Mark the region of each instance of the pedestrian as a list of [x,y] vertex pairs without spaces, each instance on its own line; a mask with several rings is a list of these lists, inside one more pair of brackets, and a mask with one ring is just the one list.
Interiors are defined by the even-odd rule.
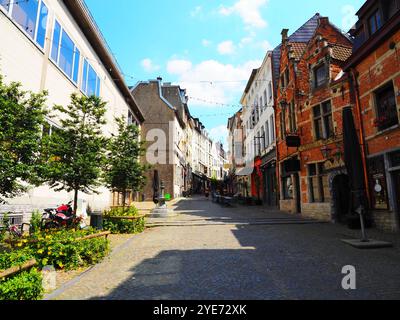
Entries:
[[207,187],[205,190],[205,195],[208,201],[209,197],[209,190]]

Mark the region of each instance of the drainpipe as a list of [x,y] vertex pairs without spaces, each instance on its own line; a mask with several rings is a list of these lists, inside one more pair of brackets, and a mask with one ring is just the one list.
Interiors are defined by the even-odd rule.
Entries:
[[367,168],[367,161],[366,163],[367,156],[365,137],[364,131],[364,127],[362,119],[361,105],[360,101],[359,88],[358,81],[355,72],[356,72],[353,67],[350,71],[352,77],[353,87],[355,91],[355,98],[357,114],[359,123],[359,127],[360,143],[362,151],[363,157],[362,156],[363,166],[364,176],[366,187],[366,193],[369,205],[371,204],[371,200],[369,186],[369,182]]

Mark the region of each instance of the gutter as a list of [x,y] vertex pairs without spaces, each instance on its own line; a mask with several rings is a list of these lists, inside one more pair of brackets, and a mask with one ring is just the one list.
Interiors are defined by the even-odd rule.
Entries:
[[122,74],[113,56],[112,56],[105,40],[91,15],[89,10],[83,0],[62,0],[62,1],[70,13],[96,53],[107,71],[132,111],[142,124],[145,120],[144,115],[135,101],[129,89],[126,84]]

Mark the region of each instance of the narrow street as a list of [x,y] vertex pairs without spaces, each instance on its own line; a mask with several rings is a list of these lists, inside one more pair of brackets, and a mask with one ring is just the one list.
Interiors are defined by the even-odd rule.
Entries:
[[[246,207],[226,208],[200,197],[177,202],[175,208],[177,215],[165,221],[148,219],[149,228],[142,234],[134,236],[127,242],[114,250],[106,260],[49,295],[47,299],[131,300],[156,299],[178,300],[197,299],[245,299],[400,299],[400,243],[398,235],[389,235],[370,230],[370,236],[395,242],[394,249],[358,250],[344,244],[339,239],[355,238],[359,233],[340,226],[317,222],[258,207]],[[357,290],[347,291],[342,289],[342,268],[346,265],[353,265],[357,271]]]

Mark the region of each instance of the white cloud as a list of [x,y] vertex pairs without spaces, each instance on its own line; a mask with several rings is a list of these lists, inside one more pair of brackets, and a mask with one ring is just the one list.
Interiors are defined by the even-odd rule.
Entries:
[[267,22],[263,19],[260,10],[268,4],[269,0],[239,0],[231,7],[227,7],[221,6],[219,10],[220,15],[229,16],[235,13],[239,15],[242,19],[245,25],[250,27],[263,28],[267,27]]
[[218,46],[218,52],[222,55],[229,55],[234,53],[235,51],[235,46],[232,41],[223,41],[225,42],[221,42]]
[[153,72],[159,70],[160,68],[159,66],[154,64],[151,59],[147,58],[141,61],[141,65],[146,72]]
[[224,144],[224,148],[226,148],[227,144],[228,134],[228,130],[226,125],[223,125],[216,127],[209,130],[209,134],[213,141],[217,142],[221,142]]
[[342,21],[342,27],[343,31],[347,32],[356,24],[357,20],[356,13],[357,11],[354,6],[350,5],[347,5],[343,6],[341,11],[343,16]]
[[212,43],[210,40],[204,39],[202,41],[202,45],[205,47],[209,47]]
[[202,6],[196,6],[190,13],[191,16],[194,17],[198,16],[202,11]]
[[185,73],[189,71],[192,67],[192,65],[191,61],[187,60],[180,60],[176,59],[174,60],[170,60],[167,64],[167,69],[168,73],[176,75],[180,75]]
[[[203,61],[198,64],[194,65],[189,61],[185,60],[173,60],[168,63],[167,69],[170,74],[178,75],[178,82],[182,87],[187,89],[188,95],[195,98],[190,101],[191,105],[212,108],[225,108],[217,104],[232,104],[236,105],[240,104],[237,100],[243,91],[247,81],[253,69],[257,68],[261,65],[262,61],[258,60],[252,60],[240,65],[224,64],[215,60],[209,60]],[[201,101],[206,100],[207,102]]]
[[264,50],[265,51],[272,50],[273,48],[269,41],[264,40],[266,41],[262,41],[258,43],[257,42],[257,46]]

